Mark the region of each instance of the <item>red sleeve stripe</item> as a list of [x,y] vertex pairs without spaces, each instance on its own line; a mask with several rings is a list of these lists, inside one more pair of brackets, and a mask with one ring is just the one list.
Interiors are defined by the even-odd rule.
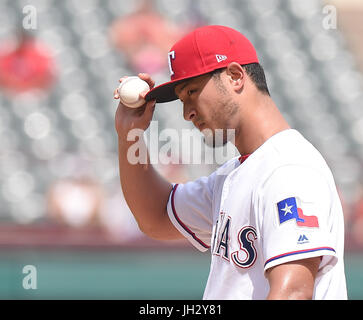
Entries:
[[318,251],[322,250],[326,250],[331,251],[335,253],[336,252],[333,248],[329,247],[317,247],[319,248],[308,249],[304,250],[294,251],[278,255],[271,258],[266,261],[264,265],[265,266],[269,263],[275,260],[289,256],[298,254],[315,252]]
[[192,236],[192,238],[205,248],[209,249],[210,247],[201,240],[181,221],[176,212],[174,202],[174,195],[176,190],[178,186],[176,183],[172,191],[171,200],[171,205],[173,214],[175,218],[182,228]]

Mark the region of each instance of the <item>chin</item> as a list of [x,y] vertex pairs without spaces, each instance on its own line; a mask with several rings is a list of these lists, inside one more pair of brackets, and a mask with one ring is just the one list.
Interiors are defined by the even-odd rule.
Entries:
[[212,141],[208,141],[208,140],[204,138],[204,143],[208,146],[214,148],[216,148],[224,146],[228,143],[228,141],[224,141],[217,143],[216,142],[214,139]]
[[226,133],[225,133],[223,129],[212,130],[210,129],[205,129],[202,131],[203,135],[203,140],[205,144],[209,147],[216,148],[221,147],[227,144],[229,140]]

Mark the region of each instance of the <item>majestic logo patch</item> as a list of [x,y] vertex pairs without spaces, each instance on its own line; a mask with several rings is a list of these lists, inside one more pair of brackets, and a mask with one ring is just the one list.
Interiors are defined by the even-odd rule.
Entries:
[[297,244],[300,244],[309,243],[309,240],[306,235],[302,234],[303,235],[300,235],[298,239]]
[[215,55],[216,59],[218,63],[223,61],[227,59],[227,56],[223,55]]
[[290,220],[295,219],[297,225],[303,227],[319,227],[318,218],[312,215],[310,216],[305,216],[302,209],[298,205],[299,199],[295,197],[291,197],[278,202],[277,204],[279,220],[280,224]]

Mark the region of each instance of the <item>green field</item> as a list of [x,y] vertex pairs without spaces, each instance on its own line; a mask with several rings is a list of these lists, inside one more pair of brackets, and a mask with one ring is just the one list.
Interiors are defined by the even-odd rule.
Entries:
[[[201,299],[209,270],[209,254],[202,254],[192,249],[173,249],[154,250],[147,249],[127,250],[54,250],[47,249],[29,250],[17,250],[0,250],[0,299]],[[345,259],[349,299],[363,299],[363,255],[348,253]],[[36,289],[24,289],[22,280],[29,275],[23,272],[23,268],[28,265],[36,266]]]

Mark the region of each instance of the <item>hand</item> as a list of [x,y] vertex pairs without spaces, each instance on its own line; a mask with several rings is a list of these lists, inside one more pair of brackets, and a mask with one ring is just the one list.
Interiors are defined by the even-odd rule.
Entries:
[[[132,129],[139,129],[146,130],[149,126],[154,112],[156,100],[152,100],[147,102],[142,106],[138,108],[130,108],[126,106],[120,102],[117,109],[115,116],[115,127],[118,134],[120,138],[126,139],[128,132]],[[138,76],[149,84],[150,89],[154,87],[155,83],[151,78],[149,74],[143,73],[139,73]],[[114,99],[120,99],[118,88],[114,90]],[[140,93],[140,97],[145,98],[148,91],[143,91],[145,92]],[[120,84],[121,82],[128,77],[123,77],[119,79]]]

